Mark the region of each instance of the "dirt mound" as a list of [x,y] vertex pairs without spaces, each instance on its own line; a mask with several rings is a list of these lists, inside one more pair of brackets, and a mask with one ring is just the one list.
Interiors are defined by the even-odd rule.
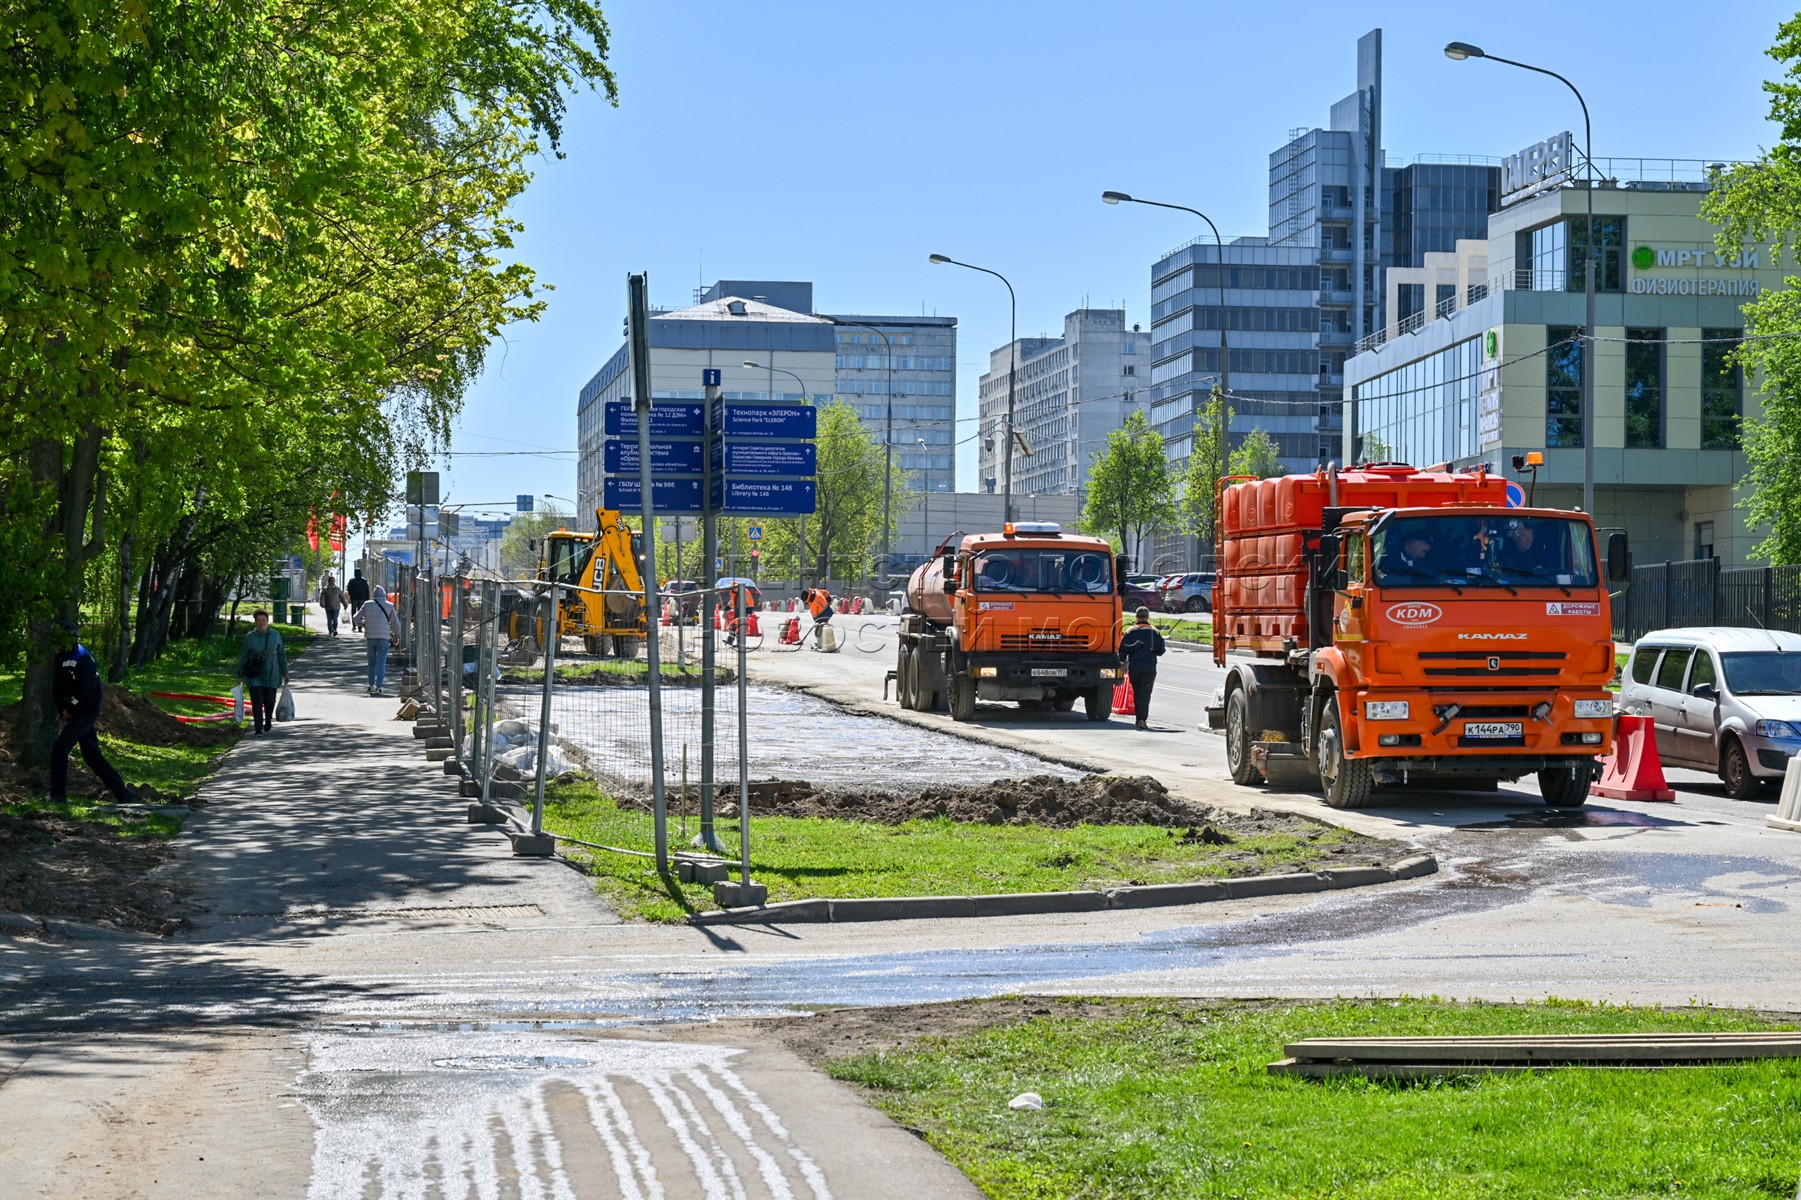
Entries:
[[130,741],[160,745],[215,745],[232,739],[233,730],[228,722],[189,723],[180,721],[159,707],[154,700],[138,696],[120,687],[110,686],[105,689],[98,727],[104,733]]
[[997,825],[1011,824],[1063,828],[1084,824],[1183,827],[1206,821],[1206,809],[1174,799],[1160,782],[1150,777],[1094,775],[1074,780],[1048,775],[1039,775],[967,788],[935,788],[912,794],[882,792],[816,791],[804,782],[751,783],[752,811],[778,815],[849,818],[894,825],[913,819],[949,818],[962,823]]
[[187,901],[180,885],[156,870],[168,860],[169,844],[158,840],[125,838],[104,825],[74,821],[54,814],[36,812],[20,814],[0,813],[0,910],[77,920],[161,934],[188,927],[188,922],[177,914]]

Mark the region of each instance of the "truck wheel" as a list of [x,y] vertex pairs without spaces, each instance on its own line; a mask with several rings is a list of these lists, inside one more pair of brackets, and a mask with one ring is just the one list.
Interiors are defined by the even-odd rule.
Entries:
[[1593,772],[1589,764],[1585,763],[1579,767],[1551,768],[1538,771],[1537,777],[1545,805],[1552,807],[1581,807],[1588,797]]
[[603,652],[601,640],[598,636],[584,636],[582,640],[585,652],[590,656],[599,657]]
[[915,706],[913,697],[914,691],[912,674],[913,664],[913,653],[910,647],[903,645],[899,650],[896,673],[896,698],[899,705],[903,710],[914,710]]
[[974,679],[966,673],[960,672],[951,677],[947,688],[949,714],[952,720],[958,722],[967,722],[973,718],[976,705],[976,688]]
[[1106,683],[1101,683],[1088,690],[1084,695],[1085,713],[1089,721],[1096,722],[1108,720],[1111,715],[1112,700],[1114,687]]
[[1248,699],[1243,688],[1236,688],[1228,697],[1225,716],[1226,751],[1229,771],[1234,782],[1242,786],[1256,784],[1259,780],[1259,773],[1252,759],[1251,735],[1248,726]]
[[1372,768],[1368,760],[1346,758],[1336,699],[1327,698],[1321,724],[1316,757],[1319,765],[1325,798],[1330,806],[1341,809],[1361,808],[1368,804],[1373,780]]
[[613,638],[615,657],[622,660],[633,660],[637,658],[642,638],[620,635]]
[[1757,798],[1759,783],[1752,771],[1744,748],[1737,738],[1728,739],[1721,757],[1720,776],[1730,797],[1737,800],[1751,800]]

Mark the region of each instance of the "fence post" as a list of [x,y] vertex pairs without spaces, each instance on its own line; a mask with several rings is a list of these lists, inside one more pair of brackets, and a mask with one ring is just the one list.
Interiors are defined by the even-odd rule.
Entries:
[[555,676],[557,643],[559,639],[558,621],[559,613],[559,585],[553,582],[549,588],[547,602],[549,607],[545,625],[544,675],[537,745],[537,756],[531,826],[533,838],[541,837],[543,830],[543,806],[550,735],[552,700]]
[[452,649],[452,659],[447,684],[448,696],[445,717],[449,723],[453,745],[453,757],[460,765],[464,746],[462,661],[465,618],[465,607],[461,575],[452,576],[451,616],[449,637]]
[[499,584],[488,580],[484,585],[483,630],[487,637],[488,654],[481,666],[482,675],[478,685],[481,698],[482,724],[479,735],[480,800],[484,806],[491,802],[492,759],[495,695],[495,676],[498,663],[498,626]]
[[746,657],[747,653],[746,588],[741,585],[734,587],[737,626],[738,676],[737,680],[738,702],[739,815],[740,833],[740,884],[745,893],[750,890],[750,808],[748,786],[748,742]]
[[1722,625],[1721,614],[1723,607],[1721,591],[1722,587],[1720,560],[1718,557],[1711,557],[1705,561],[1709,562],[1710,588],[1710,608],[1708,625]]

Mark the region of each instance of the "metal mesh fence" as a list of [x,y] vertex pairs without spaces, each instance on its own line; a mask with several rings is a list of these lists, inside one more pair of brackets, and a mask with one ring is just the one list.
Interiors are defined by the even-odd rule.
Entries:
[[1709,558],[1634,566],[1626,593],[1615,606],[1617,634],[1622,640],[1633,641],[1655,629],[1701,626],[1754,627],[1801,632],[1801,564],[1723,569],[1717,559]]

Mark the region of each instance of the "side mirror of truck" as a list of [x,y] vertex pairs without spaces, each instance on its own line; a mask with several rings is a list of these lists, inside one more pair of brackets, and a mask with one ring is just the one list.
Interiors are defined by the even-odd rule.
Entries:
[[1609,534],[1607,546],[1607,574],[1609,583],[1623,583],[1628,580],[1630,568],[1627,534],[1621,530]]
[[1129,585],[1127,578],[1131,569],[1131,558],[1123,553],[1115,557],[1115,569],[1116,589],[1119,595],[1123,596],[1127,594]]
[[941,557],[944,593],[953,595],[957,589],[956,566],[956,557],[954,553],[948,552]]
[[1340,545],[1339,535],[1329,533],[1320,535],[1319,544],[1319,561],[1322,581],[1333,590],[1342,590],[1345,582],[1339,569]]

